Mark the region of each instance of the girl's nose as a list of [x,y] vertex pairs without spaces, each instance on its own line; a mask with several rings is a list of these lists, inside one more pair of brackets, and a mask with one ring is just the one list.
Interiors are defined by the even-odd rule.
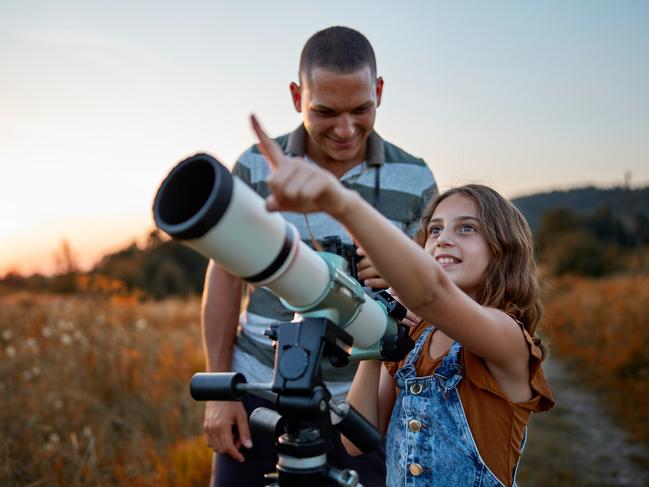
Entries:
[[444,228],[440,233],[437,238],[436,245],[439,247],[443,247],[452,246],[453,244],[452,236],[450,230],[446,228]]

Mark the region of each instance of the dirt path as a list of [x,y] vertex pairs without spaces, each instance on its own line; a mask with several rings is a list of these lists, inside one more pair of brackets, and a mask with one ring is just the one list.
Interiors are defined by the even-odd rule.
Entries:
[[557,404],[551,412],[532,416],[529,428],[529,442],[524,454],[518,479],[523,487],[548,486],[572,486],[579,487],[630,486],[649,487],[649,448],[632,441],[627,433],[616,424],[596,394],[585,387],[579,376],[567,365],[555,357],[551,357],[543,366],[554,393]]

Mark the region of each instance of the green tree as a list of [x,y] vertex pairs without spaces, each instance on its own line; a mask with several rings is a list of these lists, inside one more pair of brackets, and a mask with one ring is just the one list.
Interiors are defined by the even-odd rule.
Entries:
[[551,273],[555,275],[568,274],[572,273],[596,277],[602,276],[615,270],[613,262],[617,262],[615,247],[606,245],[601,242],[588,230],[578,228],[571,231],[559,233],[556,239],[544,249],[542,261],[546,263]]
[[539,226],[535,236],[536,244],[539,254],[542,256],[549,247],[553,246],[555,241],[562,234],[574,231],[583,226],[582,220],[576,215],[564,208],[556,208],[543,213],[540,219]]

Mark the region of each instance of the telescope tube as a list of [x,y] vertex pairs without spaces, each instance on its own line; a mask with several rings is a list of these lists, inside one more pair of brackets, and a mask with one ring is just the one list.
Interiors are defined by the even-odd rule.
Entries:
[[174,239],[178,240],[211,259],[229,272],[256,286],[266,287],[280,297],[287,308],[305,315],[312,311],[320,315],[324,312],[335,324],[345,329],[354,339],[354,348],[365,348],[375,344],[382,338],[388,326],[388,317],[381,305],[360,291],[351,291],[340,271],[302,242],[296,228],[284,220],[280,214],[266,211],[264,200],[238,178],[233,176],[218,160],[208,154],[200,153],[179,162],[161,183],[153,202],[153,215],[156,226]]

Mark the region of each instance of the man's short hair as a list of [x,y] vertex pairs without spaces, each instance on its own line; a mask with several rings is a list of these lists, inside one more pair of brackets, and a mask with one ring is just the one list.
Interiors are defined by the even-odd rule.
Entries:
[[309,38],[302,51],[300,61],[299,72],[300,82],[302,82],[302,76],[308,76],[316,66],[342,74],[346,74],[357,71],[365,66],[369,66],[373,79],[377,76],[376,61],[374,51],[367,38],[359,32],[351,28],[340,26],[333,26],[320,31]]

